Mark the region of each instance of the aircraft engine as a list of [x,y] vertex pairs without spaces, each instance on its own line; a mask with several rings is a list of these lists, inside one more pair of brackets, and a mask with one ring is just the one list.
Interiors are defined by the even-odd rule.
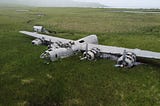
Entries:
[[57,43],[53,43],[48,45],[48,49],[52,48],[53,49],[54,48],[55,49],[59,48],[59,45]]
[[99,49],[95,48],[91,49],[93,50],[85,51],[83,54],[83,58],[80,59],[82,60],[86,59],[90,61],[96,59],[99,55]]
[[35,45],[39,45],[43,44],[43,41],[40,39],[36,39],[32,41],[32,44]]
[[61,58],[69,57],[69,56],[73,55],[73,51],[71,49],[61,48],[56,48],[58,49],[54,48],[51,48],[45,51],[45,52],[41,54],[40,58],[44,59],[48,61],[55,61]]
[[134,53],[130,52],[124,52],[124,53],[117,61],[117,65],[114,66],[119,67],[126,67],[130,68],[134,66],[136,61],[136,55]]

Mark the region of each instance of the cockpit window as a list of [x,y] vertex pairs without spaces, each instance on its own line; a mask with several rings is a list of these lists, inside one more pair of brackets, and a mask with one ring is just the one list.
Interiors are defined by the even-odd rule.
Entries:
[[58,57],[56,53],[55,57],[57,58]]
[[48,51],[52,51],[52,49],[48,49]]
[[81,43],[86,42],[84,40],[80,40],[79,43]]

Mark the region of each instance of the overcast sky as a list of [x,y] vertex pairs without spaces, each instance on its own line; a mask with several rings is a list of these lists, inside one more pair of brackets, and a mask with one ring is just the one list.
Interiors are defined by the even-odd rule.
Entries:
[[[75,4],[79,2],[74,2],[72,1],[87,2],[93,2],[100,3],[107,6],[117,8],[160,8],[160,0],[0,0],[0,4],[3,3],[8,3],[12,4],[14,3],[23,4],[27,4],[25,5],[29,4],[33,6],[39,5],[42,6],[57,6],[62,5],[62,4],[66,6],[70,6],[71,4],[76,6]],[[80,4],[78,5],[84,5],[82,4],[84,3]]]
[[83,2],[87,1],[92,2],[96,2],[104,4],[108,6],[115,7],[130,8],[160,8],[160,0],[74,0],[77,1],[85,1]]

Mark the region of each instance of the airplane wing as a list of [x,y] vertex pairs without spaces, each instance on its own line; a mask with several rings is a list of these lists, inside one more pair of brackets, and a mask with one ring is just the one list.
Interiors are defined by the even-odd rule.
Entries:
[[53,42],[58,42],[67,43],[71,41],[74,41],[72,40],[66,39],[55,37],[42,34],[39,34],[35,32],[21,31],[19,31],[20,33],[30,36],[37,38],[42,39],[46,41]]
[[[92,50],[94,48],[98,48],[100,51],[100,53],[103,53],[117,55],[123,55],[124,51],[131,52],[135,54],[137,56],[135,57],[145,58],[156,59],[160,59],[160,53],[156,52],[149,51],[137,49],[131,49],[119,47],[108,46],[100,45],[92,44],[88,44],[88,50]],[[83,45],[82,48],[82,50],[85,50],[86,49],[86,45]]]

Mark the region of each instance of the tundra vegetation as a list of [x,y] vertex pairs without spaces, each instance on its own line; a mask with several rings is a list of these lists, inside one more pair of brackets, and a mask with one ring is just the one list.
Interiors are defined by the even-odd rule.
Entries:
[[[148,65],[144,64],[130,69],[124,68],[115,68],[114,66],[115,62],[110,60],[84,61],[80,61],[79,56],[74,56],[48,64],[43,64],[43,60],[38,57],[48,48],[44,46],[34,46],[30,43],[34,38],[25,36],[19,33],[20,30],[25,30],[32,31],[33,25],[42,25],[52,31],[56,31],[56,34],[50,34],[53,36],[61,37],[75,40],[86,36],[90,34],[97,34],[100,44],[125,47],[130,48],[137,48],[160,52],[160,15],[157,10],[140,10],[118,9],[86,8],[42,8],[20,7],[1,7],[0,10],[0,106],[6,105],[25,106],[31,105],[32,106],[60,106],[58,105],[67,106],[75,105],[80,106],[112,106],[116,105],[121,106],[160,106],[160,70],[159,61],[155,62],[159,65],[151,64]],[[150,13],[148,14],[144,13],[114,12],[117,11],[123,11],[121,10],[130,11],[156,11],[157,13]],[[29,10],[27,11],[15,11],[17,10]]]

